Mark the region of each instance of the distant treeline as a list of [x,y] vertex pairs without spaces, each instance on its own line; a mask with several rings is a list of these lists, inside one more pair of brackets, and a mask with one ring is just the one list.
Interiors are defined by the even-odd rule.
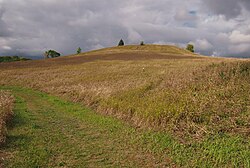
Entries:
[[0,62],[10,62],[19,61],[23,61],[32,60],[27,58],[16,56],[1,56],[0,58]]

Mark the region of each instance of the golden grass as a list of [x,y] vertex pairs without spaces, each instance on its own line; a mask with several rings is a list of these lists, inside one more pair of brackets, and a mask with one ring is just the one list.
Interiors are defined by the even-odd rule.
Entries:
[[6,138],[7,130],[6,124],[10,119],[12,117],[13,113],[12,108],[13,110],[13,105],[14,99],[12,95],[8,92],[4,91],[0,91],[0,145],[1,145],[5,142]]
[[[5,63],[5,67],[0,73],[0,85],[16,85],[34,88],[45,92],[64,97],[75,102],[81,102],[95,109],[99,112],[111,115],[125,120],[137,126],[158,129],[170,132],[183,138],[184,137],[200,138],[210,134],[219,133],[229,133],[249,136],[250,110],[250,78],[249,74],[250,64],[248,60],[213,58],[195,56],[180,59],[179,55],[183,55],[184,50],[176,48],[148,45],[146,45],[145,52],[142,51],[144,46],[127,46],[101,50],[83,54],[78,56],[78,61],[82,59],[90,59],[92,55],[104,55],[109,56],[111,52],[116,52],[117,57],[121,56],[119,52],[124,52],[128,55],[137,56],[137,53],[146,54],[148,50],[162,55],[166,54],[166,59],[155,59],[135,60],[133,59],[124,61],[120,60],[103,60],[99,59],[80,63],[72,62],[76,57],[71,57],[42,61],[35,66],[37,62],[29,62],[20,68],[13,66],[7,67]],[[172,51],[177,54],[175,57],[171,53]],[[180,53],[174,50],[180,50]],[[50,66],[46,66],[47,62]]]
[[139,45],[130,45],[115,47],[106,48],[92,51],[84,53],[79,54],[78,56],[87,55],[92,55],[96,54],[103,55],[101,54],[107,55],[105,54],[123,53],[132,53],[136,52],[143,53],[148,53],[148,52],[152,53],[178,55],[199,56],[198,55],[198,54],[193,53],[181,48],[175,46],[169,45],[156,45],[149,44],[141,46]]

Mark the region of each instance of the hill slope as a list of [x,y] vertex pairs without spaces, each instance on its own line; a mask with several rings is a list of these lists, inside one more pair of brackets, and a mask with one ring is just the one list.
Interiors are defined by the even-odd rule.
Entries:
[[[99,50],[83,54],[47,60],[0,64],[0,85],[15,85],[28,87],[58,96],[62,97],[74,102],[79,102],[88,106],[100,113],[112,116],[123,120],[136,127],[157,130],[166,134],[170,134],[184,144],[193,144],[194,140],[204,142],[214,138],[218,138],[222,141],[227,138],[225,144],[230,144],[232,139],[239,137],[249,140],[250,130],[250,60],[245,60],[233,59],[213,58],[190,55],[184,50],[173,52],[176,48],[157,46],[125,46]],[[219,163],[225,167],[230,167],[228,161],[234,158],[238,158],[238,150],[228,155],[216,155],[212,167]],[[238,167],[243,167],[245,163],[250,163],[243,160],[236,160]],[[250,146],[247,143],[242,149]],[[215,143],[212,147],[219,148]]]
[[122,46],[107,48],[102,49],[88,52],[85,54],[103,54],[122,53],[149,53],[155,53],[159,54],[172,55],[187,56],[198,55],[181,48],[180,48],[176,46],[168,45],[142,45],[144,46],[138,45],[125,45],[127,46]]
[[[98,111],[114,115],[127,120],[139,126],[154,127],[170,131],[179,132],[197,137],[201,137],[211,132],[216,132],[220,131],[231,132],[240,129],[238,132],[244,132],[249,133],[247,122],[249,117],[241,117],[246,113],[250,113],[249,108],[250,83],[249,78],[249,61],[241,61],[234,59],[220,59],[197,56],[185,50],[172,46],[168,46],[147,45],[145,46],[130,46],[116,47],[94,51],[73,56],[23,63],[15,63],[3,64],[0,69],[4,70],[0,74],[0,84],[6,84],[28,86],[44,91],[67,97],[72,100],[82,102],[97,109]],[[220,118],[221,126],[215,125],[215,118]],[[244,77],[240,72],[245,72]],[[232,102],[238,102],[237,106]],[[225,126],[232,126],[226,129]]]
[[13,68],[22,67],[44,67],[62,65],[68,65],[79,64],[97,61],[110,61],[114,60],[127,61],[141,61],[159,59],[159,60],[170,59],[203,59],[208,57],[201,56],[175,46],[161,45],[148,45],[140,46],[133,45],[129,46],[124,46],[107,48],[83,53],[77,55],[73,55],[51,59],[43,60],[36,60],[32,62],[27,62],[17,63],[15,62],[11,64],[1,64],[2,68],[8,67],[6,68],[15,67]]

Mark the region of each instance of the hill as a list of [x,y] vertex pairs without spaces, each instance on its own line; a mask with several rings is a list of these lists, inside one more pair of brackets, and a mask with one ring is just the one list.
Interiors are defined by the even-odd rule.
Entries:
[[9,68],[12,67],[28,67],[26,66],[33,67],[44,67],[58,65],[68,65],[79,64],[101,60],[106,61],[118,60],[123,61],[134,61],[153,60],[157,59],[161,60],[168,59],[199,59],[208,58],[210,57],[201,56],[175,46],[163,45],[146,45],[142,46],[136,45],[131,45],[127,46],[123,46],[107,48],[83,53],[76,55],[72,55],[61,57],[55,59],[39,60],[33,61],[32,63],[26,62],[21,63],[3,64],[0,66]]
[[107,48],[102,49],[88,52],[85,54],[96,54],[96,53],[100,54],[104,54],[121,53],[132,53],[136,52],[143,53],[149,53],[147,52],[153,53],[171,55],[185,55],[189,56],[194,55],[198,55],[184,49],[180,48],[176,46],[168,45],[156,45],[148,44],[146,45],[130,45],[122,46]]
[[[109,48],[65,57],[36,61],[8,63],[0,65],[0,85],[11,85],[31,88],[58,96],[70,101],[82,103],[102,114],[108,115],[122,120],[137,128],[159,131],[172,137],[185,146],[189,146],[192,150],[199,146],[198,153],[210,152],[214,155],[202,155],[202,160],[193,160],[189,163],[191,167],[196,167],[205,159],[208,167],[227,167],[233,164],[243,167],[248,163],[249,152],[243,152],[240,157],[235,151],[244,151],[249,147],[249,143],[243,143],[242,139],[249,140],[250,130],[250,60],[215,58],[196,55],[185,50],[170,46],[145,45],[147,46],[129,46]],[[240,137],[240,146],[227,145],[221,153],[216,153],[216,149],[226,144],[237,144]],[[213,144],[214,140],[220,144]],[[233,158],[240,158],[234,161]]]
[[[127,120],[137,125],[143,126],[158,127],[163,130],[171,128],[172,131],[177,131],[194,136],[202,136],[207,133],[220,130],[217,126],[211,127],[212,118],[217,116],[224,111],[232,116],[231,111],[241,111],[241,107],[249,110],[248,104],[244,103],[250,98],[244,93],[248,93],[249,81],[249,60],[214,58],[200,56],[174,46],[152,45],[146,45],[144,46],[125,46],[108,48],[75,55],[52,59],[40,60],[25,62],[18,62],[2,64],[0,69],[4,70],[11,70],[0,74],[1,79],[0,84],[5,84],[29,86],[44,91],[58,95],[67,97],[72,100],[81,102],[95,108],[99,111],[114,115]],[[195,124],[196,127],[191,126],[183,131],[182,124]],[[236,106],[231,102],[233,98],[242,105],[242,107]],[[236,91],[235,95],[229,95],[231,99],[226,99],[228,92],[233,92]],[[189,120],[195,116],[197,117],[197,121]],[[228,130],[230,132],[237,127],[232,125],[233,128]],[[233,120],[229,116],[226,121]],[[248,122],[245,117],[243,122]],[[243,124],[242,129],[247,126]],[[203,128],[204,124],[206,124],[206,128]],[[244,76],[240,73],[245,72]],[[221,108],[224,103],[225,107]]]

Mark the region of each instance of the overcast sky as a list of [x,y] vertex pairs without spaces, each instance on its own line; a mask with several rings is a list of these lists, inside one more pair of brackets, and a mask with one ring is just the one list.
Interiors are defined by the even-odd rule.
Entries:
[[84,51],[117,45],[120,39],[123,38],[126,44],[139,44],[140,40],[146,43],[165,44],[174,44],[182,47],[189,43],[193,43],[199,53],[208,55],[225,56],[250,57],[250,0],[185,0],[115,0],[0,0],[0,55],[41,56],[44,51],[53,48],[64,55],[75,53],[77,48],[81,47]]

